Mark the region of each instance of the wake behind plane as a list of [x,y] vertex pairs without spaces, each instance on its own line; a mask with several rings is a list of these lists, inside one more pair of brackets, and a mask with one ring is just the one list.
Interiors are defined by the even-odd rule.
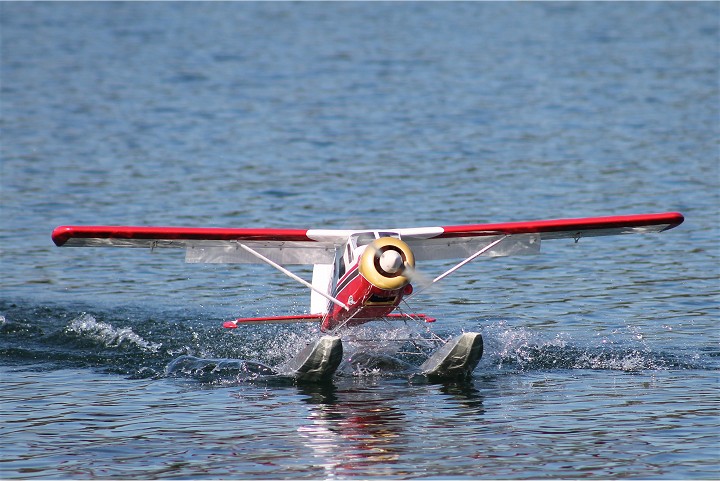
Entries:
[[[538,254],[542,241],[614,235],[663,232],[679,225],[684,221],[682,214],[675,212],[665,213],[485,224],[371,230],[220,228],[113,226],[59,226],[52,232],[52,239],[57,246],[76,247],[130,247],[151,249],[172,248],[185,249],[185,261],[191,263],[266,263],[310,289],[311,295],[309,313],[300,315],[242,318],[224,322],[224,328],[235,329],[247,324],[301,322],[318,323],[324,335],[301,350],[282,370],[301,380],[318,380],[332,377],[343,358],[343,338],[351,327],[374,321],[434,322],[435,318],[405,310],[406,300],[419,292],[413,285],[423,261],[453,259],[459,262],[421,287],[425,288],[438,282],[479,257]],[[469,378],[482,356],[483,344],[481,334],[474,332],[467,332],[448,340],[433,338],[439,346],[419,368],[421,373],[433,379]],[[286,265],[313,265],[312,281],[307,281],[287,269]]]

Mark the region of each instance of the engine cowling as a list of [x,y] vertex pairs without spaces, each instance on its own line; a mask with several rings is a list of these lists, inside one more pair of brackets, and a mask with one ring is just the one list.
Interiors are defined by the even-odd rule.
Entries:
[[410,281],[408,268],[412,270],[416,263],[411,249],[404,241],[391,237],[384,237],[375,240],[367,246],[361,257],[359,264],[360,274],[376,287],[385,290],[396,290],[408,285]]

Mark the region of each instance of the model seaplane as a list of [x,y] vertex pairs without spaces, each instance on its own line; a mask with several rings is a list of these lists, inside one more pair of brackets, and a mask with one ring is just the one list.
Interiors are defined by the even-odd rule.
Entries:
[[[434,322],[433,317],[406,312],[399,305],[412,294],[417,262],[441,259],[460,259],[458,263],[432,280],[430,284],[436,283],[481,256],[503,256],[539,253],[541,241],[564,238],[578,240],[585,237],[625,234],[661,232],[680,225],[684,219],[681,213],[666,213],[486,224],[371,230],[331,230],[102,226],[59,226],[52,232],[52,239],[57,246],[105,247],[184,248],[186,263],[265,263],[311,289],[310,313],[301,315],[243,318],[225,322],[223,327],[231,329],[248,324],[275,322],[319,322],[323,336],[300,351],[282,370],[301,380],[314,380],[332,377],[343,358],[342,336],[350,327],[377,320]],[[482,356],[483,344],[481,334],[474,332],[467,332],[443,342],[418,369],[430,378],[461,378],[470,376]],[[314,265],[311,282],[301,278],[283,265]]]

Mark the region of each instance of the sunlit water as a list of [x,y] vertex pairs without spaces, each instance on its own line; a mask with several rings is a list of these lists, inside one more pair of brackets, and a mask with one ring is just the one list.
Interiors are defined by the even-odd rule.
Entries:
[[[0,3],[2,134],[0,350],[2,391],[0,476],[4,478],[717,478],[720,423],[718,408],[719,309],[718,35],[718,3],[441,3],[382,4],[242,3]],[[683,211],[687,222],[666,234],[545,242],[540,256],[479,260],[409,302],[413,308],[439,319],[434,325],[365,325],[350,334],[375,343],[346,342],[346,359],[332,383],[303,385],[270,373],[320,334],[313,325],[254,326],[228,331],[220,325],[234,316],[305,313],[310,298],[305,289],[266,266],[186,265],[179,251],[56,249],[49,234],[58,224],[136,224],[251,227],[387,228],[665,211]],[[486,351],[470,382],[434,385],[415,373],[423,357],[396,353],[398,338],[429,332],[444,338],[472,329],[483,333]],[[417,267],[430,279],[450,266],[433,262]],[[310,268],[292,268],[308,279]]]

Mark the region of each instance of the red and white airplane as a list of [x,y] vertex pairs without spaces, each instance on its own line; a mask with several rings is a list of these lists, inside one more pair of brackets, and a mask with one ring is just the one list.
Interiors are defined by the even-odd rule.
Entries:
[[[419,320],[430,323],[435,320],[423,314],[406,313],[399,307],[404,298],[412,294],[416,263],[439,259],[462,259],[457,264],[432,280],[431,284],[439,281],[480,256],[501,256],[539,253],[541,241],[568,238],[577,242],[580,238],[624,234],[661,232],[680,225],[684,219],[681,213],[665,213],[520,222],[374,230],[355,230],[157,227],[109,226],[59,226],[52,232],[52,239],[57,246],[104,247],[184,248],[186,263],[266,263],[311,289],[310,313],[304,315],[243,318],[225,322],[224,328],[236,328],[242,324],[272,322],[318,322],[326,335],[300,352],[283,370],[298,378],[312,380],[333,376],[342,358],[342,343],[340,337],[346,328],[375,320]],[[421,372],[431,377],[453,378],[470,376],[482,354],[482,339],[479,333],[465,333],[447,342],[420,367]],[[312,282],[306,281],[284,267],[293,264],[313,265]]]

